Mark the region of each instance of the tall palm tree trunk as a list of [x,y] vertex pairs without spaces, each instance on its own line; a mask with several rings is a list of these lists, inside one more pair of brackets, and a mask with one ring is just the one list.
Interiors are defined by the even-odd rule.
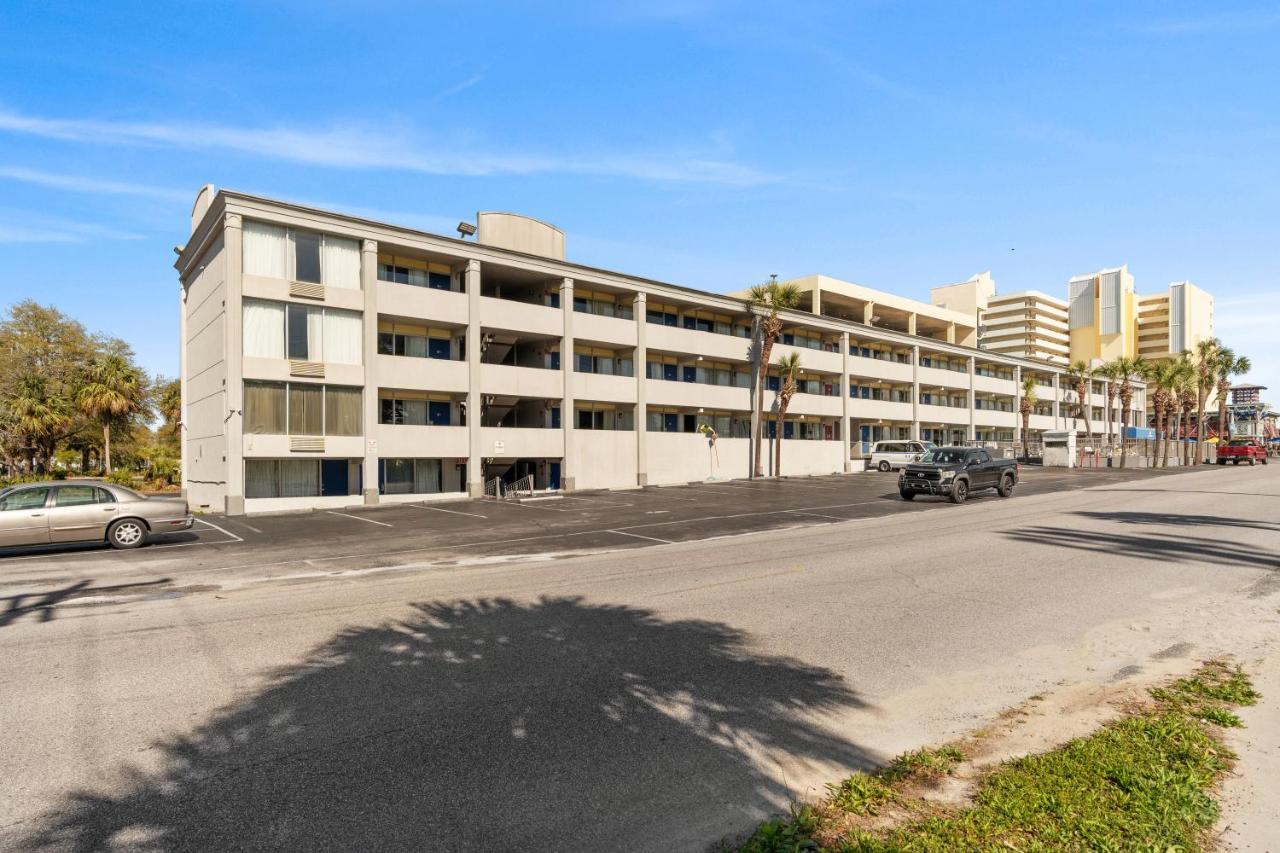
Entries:
[[776,436],[774,442],[774,464],[773,475],[777,477],[781,477],[781,457],[782,443],[784,435],[785,421],[785,415],[790,401],[780,401],[779,409],[776,420]]
[[762,332],[757,405],[757,418],[756,439],[754,453],[754,477],[763,477],[762,453],[764,414],[764,401],[769,361],[773,344],[772,337],[767,329]]
[[1196,431],[1196,457],[1195,464],[1207,463],[1207,448],[1205,442],[1205,410],[1207,394],[1203,386],[1198,389]]
[[111,429],[109,421],[104,421],[103,426],[103,439],[104,449],[103,454],[104,470],[105,474],[110,475],[112,471],[111,452]]

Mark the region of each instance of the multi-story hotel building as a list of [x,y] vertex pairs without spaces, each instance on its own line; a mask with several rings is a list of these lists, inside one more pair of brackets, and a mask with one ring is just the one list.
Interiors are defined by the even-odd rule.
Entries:
[[[513,214],[483,213],[466,228],[475,239],[458,239],[205,186],[196,198],[188,243],[177,248],[182,300],[183,480],[191,505],[233,513],[478,495],[491,477],[532,476],[538,488],[613,488],[750,475],[757,316],[742,297],[710,293],[565,261],[562,232],[544,223]],[[940,442],[1015,440],[1020,433],[1021,377],[1033,376],[1037,392],[1031,432],[1078,426],[1058,367],[972,347],[976,326],[967,315],[815,276],[803,310],[788,311],[775,354],[800,353],[804,373],[781,430],[766,412],[764,459],[780,440],[784,474],[847,472],[867,441],[916,436]],[[1105,388],[1098,384],[1089,400],[1095,426],[1101,422]],[[766,375],[765,409],[775,407],[778,377]]]
[[1194,351],[1197,344],[1214,336],[1214,302],[1212,296],[1189,281],[1171,283],[1165,293],[1137,296],[1136,353],[1149,361],[1157,361],[1174,357],[1186,350]]
[[1068,364],[1069,346],[1067,304],[1061,300],[1034,290],[1002,295],[997,294],[995,282],[989,271],[976,275],[961,283],[934,288],[931,292],[931,300],[934,305],[962,311],[976,317],[979,347],[999,354],[1041,361],[1060,366]]
[[1130,358],[1140,356],[1149,361],[1158,361],[1174,357],[1186,350],[1193,350],[1198,342],[1214,337],[1213,296],[1188,281],[1171,283],[1165,292],[1148,295],[1135,295],[1133,278],[1125,266],[1073,277],[1069,282],[1071,359],[1097,364],[1107,362],[1121,356]]

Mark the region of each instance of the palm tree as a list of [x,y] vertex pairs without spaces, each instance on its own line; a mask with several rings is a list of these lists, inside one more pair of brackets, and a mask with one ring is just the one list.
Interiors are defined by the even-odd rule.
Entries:
[[1161,361],[1150,365],[1146,371],[1150,399],[1154,413],[1155,441],[1152,467],[1160,467],[1162,460],[1167,458],[1169,444],[1168,425],[1168,413],[1171,396],[1171,389],[1176,383],[1176,368],[1172,361]]
[[1217,337],[1198,341],[1195,352],[1197,403],[1196,438],[1197,443],[1196,464],[1207,462],[1207,447],[1205,443],[1205,409],[1208,397],[1216,382],[1216,367],[1221,344]]
[[1119,383],[1118,395],[1120,400],[1120,468],[1125,467],[1125,458],[1124,433],[1128,425],[1128,418],[1132,407],[1133,391],[1133,379],[1144,377],[1147,372],[1147,364],[1141,356],[1130,358],[1121,356],[1110,363]]
[[1176,377],[1173,412],[1174,419],[1179,422],[1177,433],[1181,450],[1181,464],[1185,466],[1190,464],[1190,447],[1186,440],[1190,433],[1190,417],[1196,403],[1196,368],[1189,352],[1185,351],[1174,361]]
[[95,362],[89,370],[88,381],[80,388],[77,399],[83,412],[101,423],[103,434],[103,451],[104,473],[112,473],[111,453],[111,422],[142,410],[145,386],[140,372],[117,354],[108,354]]
[[1023,376],[1022,385],[1022,393],[1019,405],[1019,411],[1022,423],[1022,440],[1025,459],[1030,463],[1029,442],[1029,431],[1030,417],[1038,401],[1035,390],[1035,380],[1032,375]]
[[1086,426],[1086,442],[1092,438],[1092,429],[1090,417],[1091,401],[1090,395],[1092,382],[1096,370],[1085,361],[1079,360],[1070,365],[1067,369],[1067,376],[1077,396],[1077,406]]
[[783,324],[778,311],[797,307],[800,297],[799,287],[791,283],[779,283],[773,275],[769,282],[753,286],[748,293],[747,302],[749,307],[766,312],[760,321],[760,341],[757,353],[759,380],[757,391],[757,415],[755,432],[754,477],[763,477],[762,456],[762,427],[764,415],[764,395],[767,379],[767,371],[773,346],[781,332]]
[[1230,439],[1230,426],[1227,416],[1227,402],[1233,376],[1249,372],[1252,366],[1250,359],[1246,356],[1237,357],[1231,349],[1224,347],[1220,347],[1216,367],[1219,416],[1219,438],[1220,442]]
[[781,476],[781,450],[785,424],[785,416],[791,400],[797,390],[797,379],[801,369],[801,359],[799,353],[790,353],[782,356],[779,362],[780,385],[776,426],[776,436],[774,444],[775,453],[774,476]]
[[15,433],[22,437],[27,452],[29,471],[46,470],[57,443],[73,423],[66,400],[51,389],[46,379],[39,376],[24,376],[18,380],[16,392],[3,401]]

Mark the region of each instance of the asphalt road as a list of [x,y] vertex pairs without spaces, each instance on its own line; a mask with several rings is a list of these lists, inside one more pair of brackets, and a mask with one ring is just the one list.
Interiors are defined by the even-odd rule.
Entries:
[[287,517],[211,520],[210,533],[137,552],[24,553],[0,558],[6,602],[0,615],[0,732],[0,849],[703,850],[847,770],[965,730],[1055,683],[1122,679],[1173,659],[1254,651],[1277,636],[1280,577],[1280,473],[1269,467],[1187,473],[1032,472],[1014,500],[978,499],[963,507],[901,502],[881,475],[619,492],[527,505],[406,506]]

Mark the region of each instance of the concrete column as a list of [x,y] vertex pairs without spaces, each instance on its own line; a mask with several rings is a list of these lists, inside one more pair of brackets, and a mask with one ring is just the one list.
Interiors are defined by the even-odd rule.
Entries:
[[1056,431],[1064,428],[1061,419],[1061,402],[1060,379],[1060,374],[1055,372],[1053,375],[1053,414]]
[[875,303],[873,302],[868,302],[864,304],[863,319],[863,323],[868,326],[873,326]]
[[377,357],[378,312],[377,301],[377,243],[373,240],[363,240],[362,245],[361,270],[361,284],[364,299],[363,318],[364,337],[363,342],[364,387],[363,402],[363,432],[365,439],[362,485],[364,503],[369,505],[379,503],[378,479],[379,449],[377,443],[379,412],[379,378],[376,371]]
[[908,334],[913,335],[917,335],[917,314],[913,313],[908,314]]
[[1015,392],[1013,409],[1014,413],[1014,441],[1020,441],[1022,437],[1021,432],[1021,417],[1019,413],[1022,396],[1022,370],[1020,366],[1015,366],[1014,373],[1014,386]]
[[636,293],[633,305],[637,344],[634,357],[636,380],[636,397],[635,420],[637,456],[637,485],[644,486],[648,484],[647,465],[648,456],[647,441],[647,323],[646,315],[647,299],[646,293]]
[[968,358],[968,377],[969,381],[968,396],[968,407],[969,421],[967,437],[970,441],[976,440],[976,395],[975,391],[976,359],[972,356]]
[[849,351],[850,343],[848,331],[841,333],[840,343],[842,358],[842,369],[840,391],[842,403],[841,439],[842,443],[843,465],[843,470],[847,473],[852,470],[851,454],[852,445],[851,424],[851,400],[849,391],[850,383],[850,356]]
[[186,415],[188,395],[187,386],[187,348],[188,344],[187,321],[187,292],[186,285],[180,282],[179,293],[180,325],[179,375],[180,389],[180,408],[177,427],[177,436],[180,442],[180,484],[182,497],[188,497],[188,471],[189,465],[187,419]]
[[919,375],[920,353],[920,347],[916,344],[912,349],[912,423],[911,438],[919,440],[920,436],[919,401],[920,391]]
[[481,266],[479,261],[473,259],[466,262],[464,280],[468,306],[468,323],[466,333],[466,354],[468,366],[467,418],[468,438],[467,491],[473,497],[481,497],[484,493],[484,484],[481,441],[482,403],[481,374]]
[[224,224],[224,249],[226,270],[225,289],[225,350],[226,380],[225,395],[227,410],[224,426],[226,441],[226,492],[224,510],[227,515],[243,515],[245,511],[244,500],[243,419],[242,275],[243,261],[241,215],[227,214]]
[[947,327],[946,338],[947,342],[951,344],[956,344],[956,325],[954,322],[950,322]]
[[812,291],[812,314],[821,316],[821,290],[819,285],[816,283]]
[[576,460],[574,449],[575,423],[573,377],[574,367],[574,337],[573,322],[574,280],[569,278],[563,278],[560,287],[560,303],[563,320],[563,333],[561,345],[561,366],[563,381],[563,395],[561,407],[561,425],[563,433],[564,454],[561,465],[561,486],[563,491],[569,492],[574,490]]

